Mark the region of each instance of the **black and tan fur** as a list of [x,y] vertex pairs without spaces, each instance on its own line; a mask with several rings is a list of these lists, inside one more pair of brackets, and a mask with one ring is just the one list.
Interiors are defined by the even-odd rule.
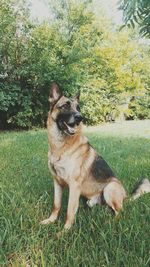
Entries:
[[48,136],[49,147],[48,158],[48,164],[54,179],[54,203],[52,212],[49,218],[41,222],[43,224],[47,224],[53,222],[57,219],[61,206],[63,188],[68,185],[69,189],[69,197],[66,222],[64,228],[69,229],[73,223],[79,204],[79,199],[81,195],[87,198],[87,204],[91,207],[96,204],[101,204],[102,200],[117,214],[122,207],[126,194],[125,190],[120,181],[116,178],[111,169],[102,157],[98,155],[94,148],[89,143],[86,137],[81,133],[82,125],[82,117],[80,113],[78,101],[79,96],[70,99],[62,95],[57,84],[53,83],[51,88],[49,100],[51,104],[47,122]]

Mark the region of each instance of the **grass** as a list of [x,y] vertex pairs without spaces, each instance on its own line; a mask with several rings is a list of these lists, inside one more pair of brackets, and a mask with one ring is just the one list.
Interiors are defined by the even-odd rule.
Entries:
[[[45,130],[37,130],[39,131],[19,132],[6,132],[0,134],[0,150],[1,206],[1,242],[2,244],[0,266],[27,267],[31,266],[44,267],[51,267],[55,266],[62,267],[103,267],[107,266],[112,267],[143,267],[150,266],[150,195],[148,194],[143,196],[135,202],[125,201],[124,208],[118,219],[114,217],[106,207],[100,207],[96,206],[91,209],[85,208],[81,199],[80,204],[80,208],[74,225],[68,233],[58,238],[56,234],[63,228],[66,212],[68,191],[64,191],[62,212],[57,223],[46,226],[39,225],[39,221],[45,218],[49,215],[53,200],[53,183],[48,170],[47,163],[47,134]],[[135,183],[139,177],[150,177],[150,139],[142,137],[121,136],[107,135],[107,130],[102,133],[95,130],[91,131],[86,130],[86,134],[89,138],[91,143],[97,150],[108,162],[123,183],[128,193],[133,189]]]

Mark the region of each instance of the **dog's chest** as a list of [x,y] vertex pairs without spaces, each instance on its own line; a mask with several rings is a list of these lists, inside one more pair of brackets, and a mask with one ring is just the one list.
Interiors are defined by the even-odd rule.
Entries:
[[75,174],[76,165],[75,167],[75,162],[67,155],[65,155],[65,154],[59,157],[56,156],[50,153],[49,154],[49,161],[48,159],[50,169],[53,175],[58,175],[56,176],[63,180],[67,183],[68,183],[71,177],[73,177],[74,172]]

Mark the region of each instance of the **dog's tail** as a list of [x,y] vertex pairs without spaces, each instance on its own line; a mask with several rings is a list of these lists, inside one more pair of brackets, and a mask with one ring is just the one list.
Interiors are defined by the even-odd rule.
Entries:
[[142,195],[146,193],[149,193],[150,191],[150,181],[146,178],[144,178],[140,180],[136,185],[133,191],[132,192],[130,200],[134,200],[138,198]]

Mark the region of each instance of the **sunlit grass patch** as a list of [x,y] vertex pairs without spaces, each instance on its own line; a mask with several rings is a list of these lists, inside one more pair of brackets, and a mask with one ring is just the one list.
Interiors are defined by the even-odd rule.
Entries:
[[[85,208],[81,199],[80,204],[79,211],[76,218],[76,222],[68,234],[62,236],[57,239],[57,233],[62,230],[64,223],[67,206],[68,192],[64,191],[62,211],[58,222],[53,225],[42,226],[38,223],[49,215],[53,200],[53,182],[47,166],[47,133],[46,130],[21,132],[3,133],[0,134],[0,149],[1,207],[1,241],[2,245],[0,266],[9,264],[14,267],[27,266],[43,266],[47,267],[56,266],[82,266],[137,267],[149,266],[150,262],[150,237],[149,233],[150,223],[150,195],[146,195],[134,202],[125,201],[123,210],[118,218],[114,218],[112,214],[108,208],[95,206],[93,209]],[[142,137],[108,136],[107,134],[94,132],[86,132],[92,144],[97,150],[106,160],[123,183],[129,194],[132,190],[135,183],[140,177],[150,177],[150,139]]]

